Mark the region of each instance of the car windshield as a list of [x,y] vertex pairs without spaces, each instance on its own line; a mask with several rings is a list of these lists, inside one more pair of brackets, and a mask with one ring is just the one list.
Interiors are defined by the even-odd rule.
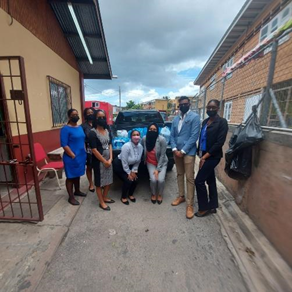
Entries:
[[167,115],[165,114],[167,113],[161,112],[160,113],[161,115],[164,120],[166,120]]
[[151,122],[159,123],[163,123],[163,120],[159,112],[140,112],[136,111],[138,112],[120,112],[117,117],[116,122],[116,123],[121,124],[147,124],[147,125]]

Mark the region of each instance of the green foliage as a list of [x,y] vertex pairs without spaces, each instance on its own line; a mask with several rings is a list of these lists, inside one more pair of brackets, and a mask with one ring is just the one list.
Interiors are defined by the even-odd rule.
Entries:
[[142,109],[142,105],[140,104],[134,104],[136,103],[132,100],[130,100],[130,101],[126,103],[126,109]]

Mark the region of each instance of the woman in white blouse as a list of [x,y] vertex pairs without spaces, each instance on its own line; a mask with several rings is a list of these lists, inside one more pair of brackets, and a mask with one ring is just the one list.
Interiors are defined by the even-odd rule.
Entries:
[[129,202],[127,198],[129,198],[132,202],[136,202],[136,198],[134,197],[134,193],[137,183],[138,176],[137,176],[139,164],[140,164],[143,151],[143,147],[140,143],[140,132],[134,129],[131,134],[131,142],[125,143],[121,149],[121,153],[115,158],[113,165],[114,171],[117,175],[123,182],[121,202],[126,205],[129,205]]

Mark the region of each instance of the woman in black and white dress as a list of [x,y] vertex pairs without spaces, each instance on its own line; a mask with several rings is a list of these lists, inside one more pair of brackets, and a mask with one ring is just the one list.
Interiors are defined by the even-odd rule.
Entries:
[[89,144],[92,150],[92,164],[94,172],[94,181],[96,188],[97,195],[99,200],[99,205],[103,210],[110,211],[110,207],[106,204],[110,203],[114,203],[114,200],[108,198],[108,193],[111,185],[113,181],[112,158],[112,150],[111,139],[110,134],[107,128],[107,124],[105,115],[102,110],[97,110],[96,113],[95,119],[93,123],[93,128],[90,132],[89,137]]

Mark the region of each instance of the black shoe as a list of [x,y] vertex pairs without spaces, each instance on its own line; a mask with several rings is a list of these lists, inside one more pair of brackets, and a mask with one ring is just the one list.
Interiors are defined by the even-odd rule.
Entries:
[[82,193],[83,192],[77,193],[75,191],[74,196],[86,197],[87,195],[88,194]]
[[216,214],[217,212],[217,210],[216,209],[212,209],[208,211],[212,214]]
[[92,189],[89,188],[90,193],[91,192],[95,192],[95,189],[94,188]]
[[158,202],[159,206],[162,202],[162,200],[157,200],[157,204]]
[[110,201],[103,201],[108,204],[114,203],[116,202],[112,199],[108,200]]
[[129,200],[134,203],[136,202],[136,198],[131,199],[129,196]]
[[105,208],[102,207],[100,203],[99,206],[99,207],[105,211],[110,211],[111,210],[109,206],[108,206]]
[[210,212],[208,209],[206,212],[202,214],[198,212],[195,213],[195,216],[198,217],[204,217],[209,215],[210,213]]
[[81,204],[75,199],[70,199],[69,197],[68,201],[70,204],[76,206]]
[[157,200],[152,200],[151,198],[151,202],[154,204],[156,204]]
[[123,202],[121,198],[121,202],[126,205],[129,205],[129,201],[124,202],[124,200]]

